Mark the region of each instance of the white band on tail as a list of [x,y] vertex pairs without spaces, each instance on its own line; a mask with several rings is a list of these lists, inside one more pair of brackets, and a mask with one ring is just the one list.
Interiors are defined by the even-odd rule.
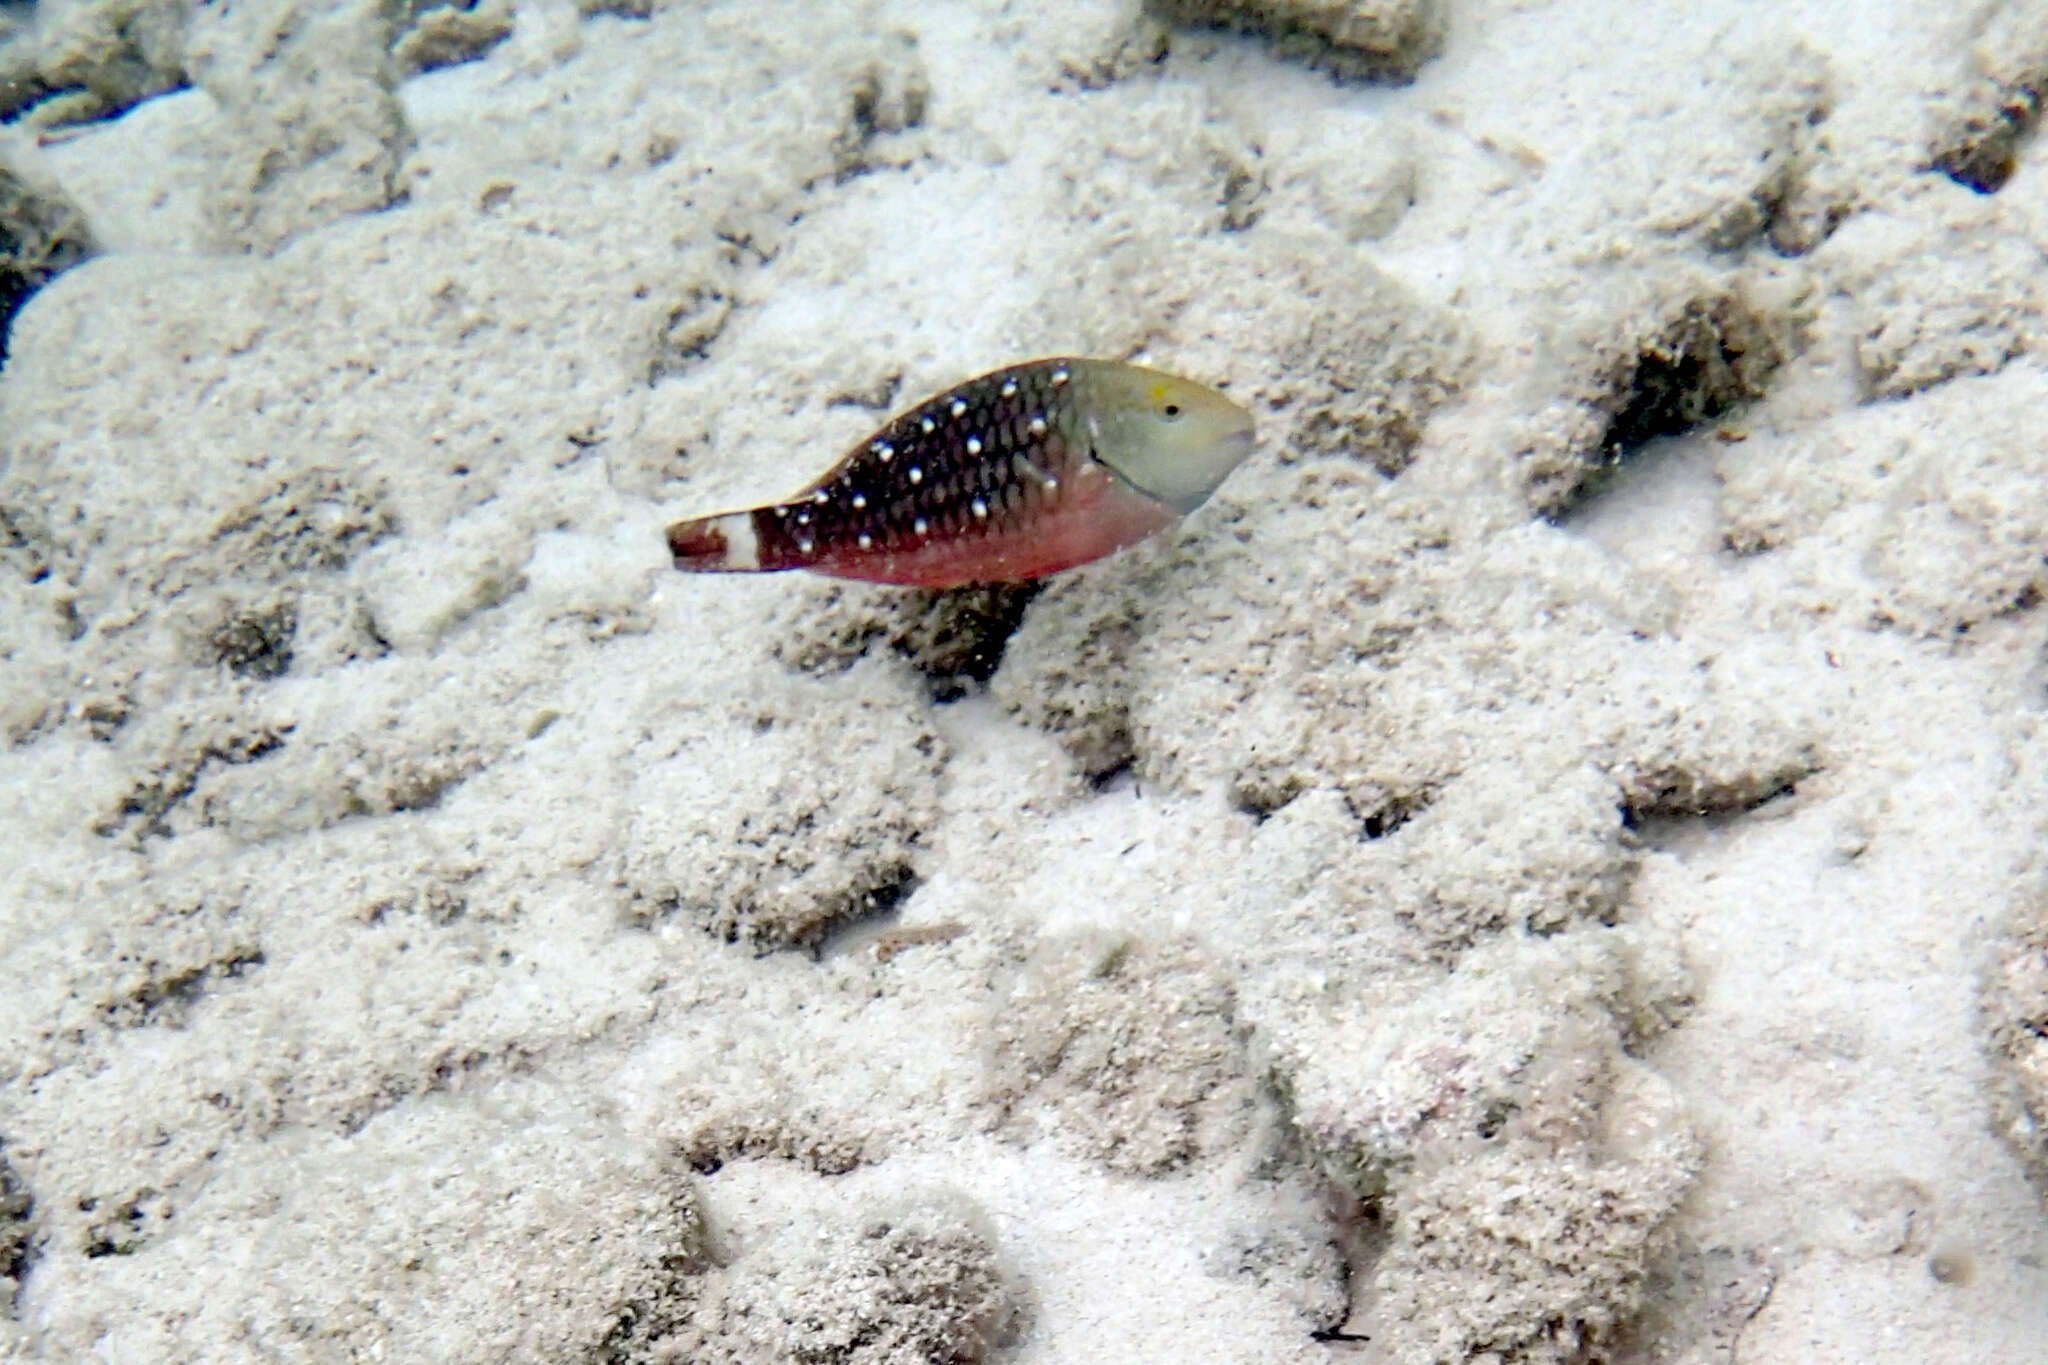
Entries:
[[760,558],[758,540],[753,523],[753,512],[743,511],[729,514],[720,518],[719,526],[725,537],[727,545],[724,568],[735,571],[750,571],[760,569]]

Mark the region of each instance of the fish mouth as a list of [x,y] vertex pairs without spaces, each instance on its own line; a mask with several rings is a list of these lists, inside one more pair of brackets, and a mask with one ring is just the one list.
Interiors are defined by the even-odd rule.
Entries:
[[1232,432],[1217,443],[1223,459],[1221,467],[1209,489],[1197,503],[1204,501],[1247,459],[1254,453],[1256,442],[1254,429],[1249,425]]
[[1222,457],[1221,469],[1211,490],[1219,486],[1240,465],[1254,453],[1256,442],[1255,430],[1248,425],[1226,435],[1217,442],[1217,448]]

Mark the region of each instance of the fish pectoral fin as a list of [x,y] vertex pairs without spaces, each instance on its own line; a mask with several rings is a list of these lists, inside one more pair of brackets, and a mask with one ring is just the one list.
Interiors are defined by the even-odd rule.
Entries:
[[1159,494],[1143,486],[1115,466],[1098,458],[1094,461],[1109,474],[1113,481],[1135,494],[1163,507],[1171,508],[1177,515],[1192,509],[1176,505],[1174,500]]

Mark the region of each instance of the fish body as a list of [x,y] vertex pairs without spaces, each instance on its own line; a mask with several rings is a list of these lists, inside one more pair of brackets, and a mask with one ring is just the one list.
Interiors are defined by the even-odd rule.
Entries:
[[1146,367],[1086,358],[1051,358],[995,370],[913,406],[855,447],[830,471],[786,501],[676,522],[666,535],[678,569],[714,572],[808,570],[842,578],[935,588],[1033,579],[1095,560],[1149,536],[1201,504],[1253,448],[1251,414],[1211,388]]

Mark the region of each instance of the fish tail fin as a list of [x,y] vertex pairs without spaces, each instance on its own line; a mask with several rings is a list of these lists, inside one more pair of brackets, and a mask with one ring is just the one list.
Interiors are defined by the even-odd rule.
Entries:
[[760,545],[752,510],[716,514],[677,522],[667,528],[667,541],[677,569],[690,572],[747,572],[761,570]]

